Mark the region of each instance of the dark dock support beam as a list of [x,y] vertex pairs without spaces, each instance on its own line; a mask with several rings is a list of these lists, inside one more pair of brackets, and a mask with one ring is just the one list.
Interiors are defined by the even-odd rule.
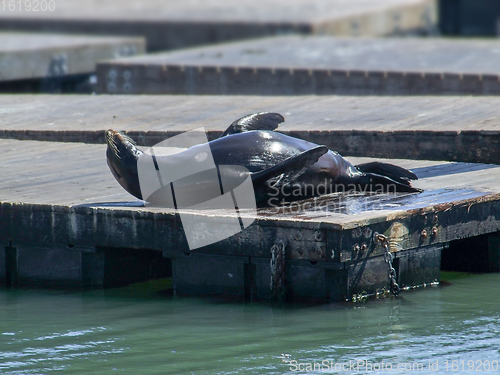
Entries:
[[492,272],[500,272],[500,232],[495,232],[474,237],[451,241],[443,253],[443,269],[448,271],[471,272],[477,272],[481,273]]
[[18,243],[14,246],[10,245],[5,247],[0,253],[0,283],[9,287],[19,285],[41,285],[51,287],[105,287],[120,286],[151,279],[172,277],[171,260],[163,258],[160,251],[148,250],[139,252],[133,249],[99,247],[34,243]]

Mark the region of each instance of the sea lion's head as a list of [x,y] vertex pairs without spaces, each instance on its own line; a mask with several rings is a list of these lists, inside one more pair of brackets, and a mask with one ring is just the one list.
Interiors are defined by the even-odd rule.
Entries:
[[114,130],[110,129],[106,131],[106,137],[107,149],[106,153],[107,159],[107,163],[114,177],[125,190],[136,197],[142,199],[139,182],[137,168],[137,161],[142,152],[136,146],[134,141],[129,137]]

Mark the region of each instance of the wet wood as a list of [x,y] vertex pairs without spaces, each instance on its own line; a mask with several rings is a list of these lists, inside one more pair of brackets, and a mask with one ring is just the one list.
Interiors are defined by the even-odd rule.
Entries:
[[6,81],[42,78],[59,78],[73,75],[95,73],[97,61],[145,53],[145,40],[141,38],[128,38],[85,36],[74,36],[55,34],[45,34],[0,32],[0,81]]
[[[287,33],[308,33],[363,36],[370,36],[405,33],[409,31],[422,30],[426,32],[434,30],[436,21],[436,9],[434,0],[379,0],[375,2],[368,0],[314,0],[306,2],[299,0],[282,1],[278,0],[246,0],[235,2],[230,2],[223,0],[193,0],[185,2],[174,1],[148,0],[138,3],[132,0],[122,1],[73,0],[51,2],[56,8],[52,11],[43,11],[35,12],[18,9],[18,3],[13,11],[0,8],[0,27],[4,29],[45,31],[109,35],[134,35],[147,37],[149,50],[161,50],[212,43],[228,40],[250,38]],[[10,3],[5,3],[7,8]]]
[[250,113],[269,111],[281,112],[287,120],[278,128],[282,132],[320,144],[324,144],[344,155],[496,163],[500,163],[500,111],[496,97],[360,97],[338,96],[325,97],[309,96],[283,97],[229,96],[78,96],[27,95],[23,96],[0,95],[0,137],[7,138],[75,142],[104,143],[104,131],[109,128],[126,131],[142,145],[153,145],[168,137],[190,129],[205,127],[210,138],[218,137],[234,120]]
[[271,38],[190,49],[116,60],[99,64],[98,68],[99,84],[98,90],[103,93],[138,94],[160,94],[164,93],[181,94],[266,95],[302,95],[306,94],[327,95],[337,94],[348,95],[500,95],[500,69],[495,62],[500,49],[500,40],[463,40],[432,38],[337,38],[325,36],[282,36]]

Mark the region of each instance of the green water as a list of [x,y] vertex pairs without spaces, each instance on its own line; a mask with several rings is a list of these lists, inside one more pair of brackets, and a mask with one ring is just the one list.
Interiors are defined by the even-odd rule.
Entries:
[[0,290],[0,374],[250,374],[339,373],[359,374],[371,373],[451,373],[455,374],[477,372],[500,373],[500,274],[460,275],[446,274],[452,284],[403,293],[403,298],[372,300],[362,304],[294,305],[278,305],[264,302],[243,303],[194,298],[180,298],[157,292],[158,285],[154,283],[103,291],[70,292],[39,290]]

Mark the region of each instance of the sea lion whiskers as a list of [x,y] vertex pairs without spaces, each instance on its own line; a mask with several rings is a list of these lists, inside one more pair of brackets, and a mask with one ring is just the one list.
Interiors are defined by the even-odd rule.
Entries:
[[118,133],[122,138],[123,136],[123,139],[129,142],[135,146],[137,145],[135,141],[127,135],[122,133]]
[[121,159],[120,152],[117,145],[117,139],[115,138],[119,138],[120,142],[124,143],[128,142],[134,146],[136,146],[136,142],[133,139],[126,135],[112,129],[110,129],[106,131],[106,142],[113,152],[114,156],[118,158],[119,159]]
[[105,136],[106,138],[106,142],[108,146],[112,151],[115,157],[119,159],[121,159],[116,143],[115,138],[114,138],[117,133],[117,132],[111,129],[109,130],[107,130]]

